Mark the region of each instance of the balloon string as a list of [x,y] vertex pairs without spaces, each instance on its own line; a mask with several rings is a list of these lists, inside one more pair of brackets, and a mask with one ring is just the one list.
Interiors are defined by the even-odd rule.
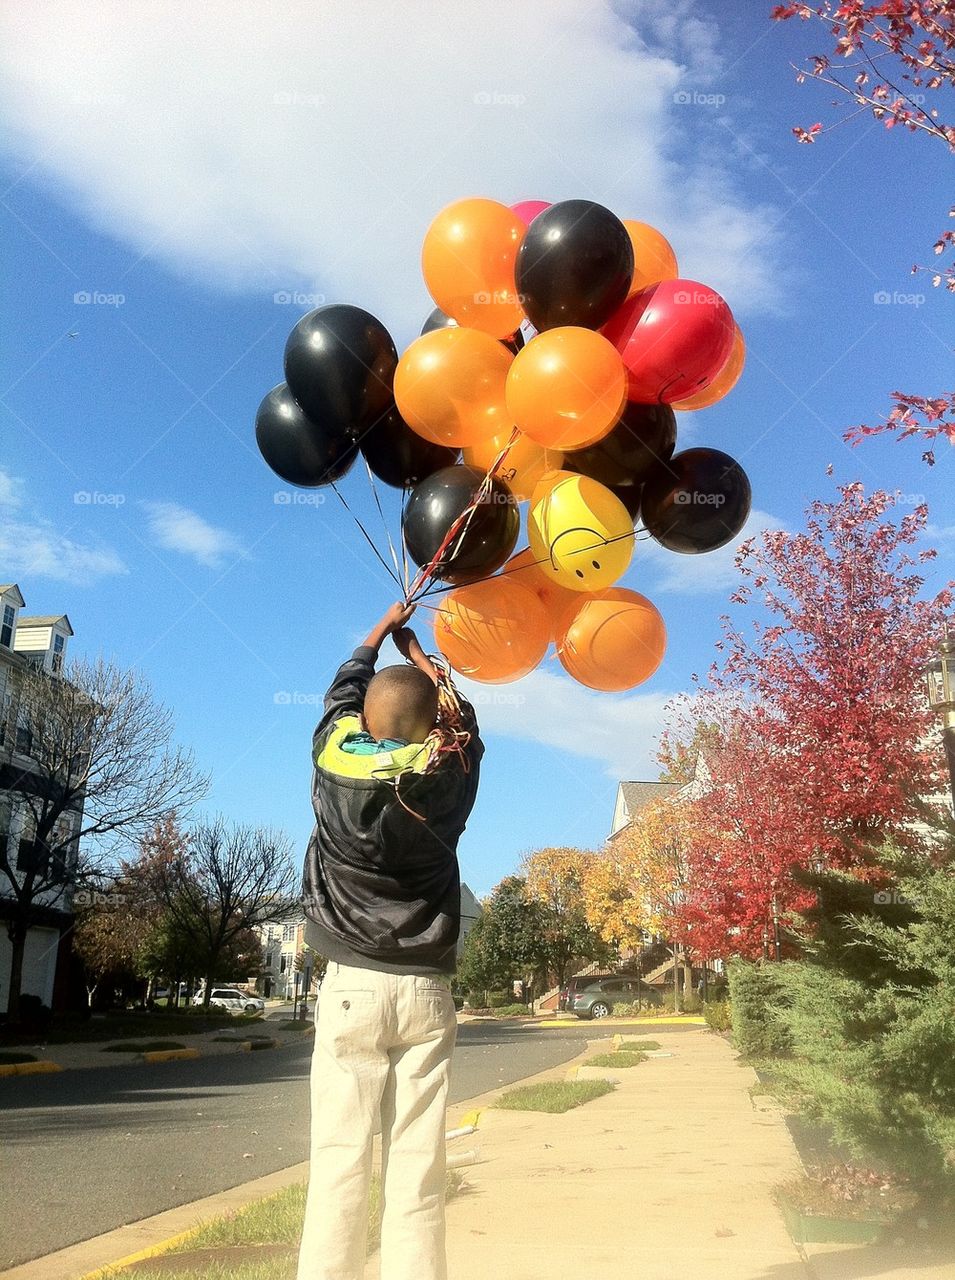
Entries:
[[373,473],[367,459],[363,454],[362,456],[370,485],[378,512],[381,519],[395,571],[396,580],[401,586],[401,572],[398,562],[397,554],[393,543],[390,531],[380,500]]
[[402,531],[402,535],[400,540],[402,553],[403,575],[405,598],[407,599],[409,587],[409,564],[406,544],[403,533],[408,494],[408,490],[403,488],[401,491],[401,502],[400,527]]
[[[550,562],[550,556],[545,556],[513,568],[504,570],[473,579],[462,585],[471,586],[495,578],[502,577]],[[569,554],[584,554],[591,550],[630,538],[637,540],[644,540],[651,536],[647,531],[641,531],[643,536],[635,529],[630,532],[606,539],[586,547],[579,549]],[[450,590],[454,584],[442,584],[432,586],[422,594],[422,599],[446,590]]]
[[330,482],[332,487],[342,504],[352,517],[377,558],[391,578],[395,581],[400,590],[402,586],[400,579],[381,554],[362,523],[351,509],[334,482]]
[[457,544],[448,559],[452,558],[465,535],[476,510],[491,494],[493,487],[493,475],[520,435],[519,430],[514,426],[509,439],[493,461],[476,490],[471,502],[452,524],[437,551],[428,564],[421,569],[408,592],[407,602],[411,603],[433,577],[436,569],[452,541],[457,540]]

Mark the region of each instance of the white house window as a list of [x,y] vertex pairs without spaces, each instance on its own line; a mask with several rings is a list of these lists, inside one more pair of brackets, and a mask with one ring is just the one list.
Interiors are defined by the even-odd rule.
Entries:
[[15,617],[15,611],[12,605],[6,604],[3,607],[2,625],[0,623],[0,645],[10,648],[12,645]]
[[55,634],[53,644],[52,668],[54,672],[59,672],[62,668],[64,645],[64,637],[60,634]]
[[295,940],[296,926],[289,924],[285,924],[283,927],[283,942],[291,942]]

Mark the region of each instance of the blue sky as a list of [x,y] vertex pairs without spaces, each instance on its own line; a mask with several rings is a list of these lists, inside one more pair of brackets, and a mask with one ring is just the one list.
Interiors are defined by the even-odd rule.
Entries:
[[[257,456],[252,427],[258,401],[281,377],[284,338],[299,316],[321,301],[349,301],[377,313],[403,349],[430,309],[417,261],[427,222],[450,199],[479,194],[503,200],[589,198],[660,227],[673,243],[684,275],[718,287],[742,324],[750,354],[741,383],[721,405],[680,419],[681,444],[708,443],[739,458],[753,482],[754,510],[747,534],[767,526],[799,527],[804,504],[850,479],[898,492],[901,512],[926,499],[942,557],[932,579],[951,575],[951,451],[942,443],[934,470],[921,464],[919,446],[879,441],[851,450],[840,441],[845,425],[879,418],[893,388],[932,393],[949,385],[952,302],[908,269],[930,258],[949,205],[941,145],[859,119],[809,147],[796,145],[790,126],[830,118],[823,87],[795,84],[789,64],[820,46],[808,24],[771,24],[768,5],[554,3],[411,5],[391,13],[359,3],[188,6],[157,2],[146,16],[119,3],[54,3],[4,13],[0,224],[8,266],[0,411],[0,578],[19,582],[29,612],[70,614],[74,654],[103,651],[144,670],[213,781],[207,809],[287,829],[300,852],[309,831],[309,746],[319,698],[334,669],[395,594],[337,500],[277,502],[288,491]],[[479,802],[459,850],[464,878],[481,894],[514,868],[523,852],[550,844],[596,845],[607,833],[618,778],[655,778],[654,749],[665,703],[708,666],[734,579],[731,551],[685,558],[639,544],[624,583],[650,596],[667,620],[670,649],[656,676],[631,695],[594,695],[572,683],[553,658],[521,683],[478,690],[488,748]],[[363,473],[352,471],[342,489],[373,532],[382,533]]]

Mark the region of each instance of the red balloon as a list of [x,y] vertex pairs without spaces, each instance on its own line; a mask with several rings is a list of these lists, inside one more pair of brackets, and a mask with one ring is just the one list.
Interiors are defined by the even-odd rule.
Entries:
[[510,206],[511,211],[527,225],[540,213],[550,207],[550,202],[535,200],[526,200]]
[[644,403],[673,403],[690,398],[709,386],[725,365],[733,347],[736,325],[728,304],[715,290],[689,279],[662,280],[625,301],[601,331],[619,351],[628,371],[628,399]]

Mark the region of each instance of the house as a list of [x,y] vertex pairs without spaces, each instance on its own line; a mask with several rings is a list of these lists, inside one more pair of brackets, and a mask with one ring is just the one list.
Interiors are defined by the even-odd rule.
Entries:
[[[62,671],[72,627],[66,615],[27,616],[20,613],[26,604],[17,583],[0,584],[0,844],[6,860],[0,868],[0,1014],[6,1011],[9,993],[12,947],[4,922],[13,916],[15,897],[14,884],[23,884],[19,877],[42,852],[36,848],[31,815],[24,797],[37,787],[37,766],[32,756],[33,734],[22,694],[23,684],[32,666],[58,677]],[[73,920],[71,888],[54,884],[37,893],[33,901],[20,992],[38,996],[44,1003],[58,1011],[65,1007],[70,956],[70,929]],[[69,848],[75,860],[83,807],[63,816],[55,834],[57,848]]]

